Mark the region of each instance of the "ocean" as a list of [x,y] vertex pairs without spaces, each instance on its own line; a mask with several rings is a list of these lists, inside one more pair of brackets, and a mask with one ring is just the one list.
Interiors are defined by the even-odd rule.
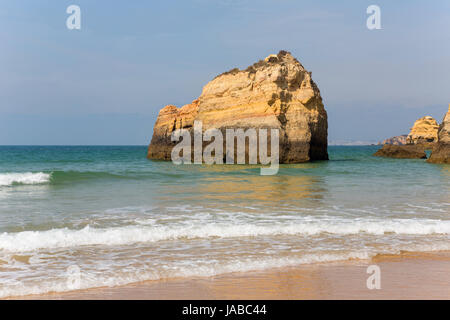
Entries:
[[108,286],[115,286],[147,280],[167,279],[177,277],[203,277],[228,273],[351,259],[368,259],[377,254],[395,254],[404,251],[429,251],[450,250],[450,166],[429,164],[422,160],[403,160],[372,157],[378,146],[329,146],[330,160],[301,164],[281,165],[277,176],[261,176],[259,166],[231,165],[175,165],[170,162],[146,160],[146,146],[1,146],[0,151],[0,297],[5,297]]

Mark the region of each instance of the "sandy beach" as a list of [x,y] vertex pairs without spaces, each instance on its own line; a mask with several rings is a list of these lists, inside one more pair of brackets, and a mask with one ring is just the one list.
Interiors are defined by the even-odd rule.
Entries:
[[[149,2],[145,1],[80,1],[76,3],[25,0],[0,2],[0,32],[2,36],[0,91],[0,300],[8,300],[15,313],[26,300],[83,300],[87,304],[103,305],[105,300],[137,300],[151,318],[154,304],[164,310],[166,318],[219,315],[223,311],[240,318],[260,314],[267,318],[290,318],[279,314],[288,308],[249,312],[246,307],[265,300],[279,300],[273,305],[292,305],[294,315],[306,314],[298,305],[313,305],[313,315],[335,309],[318,306],[331,299],[348,314],[353,300],[395,300],[450,300],[450,58],[450,43],[441,30],[450,30],[450,1],[380,1],[374,4],[357,1],[248,1],[238,0]],[[404,316],[406,308],[417,316],[417,301],[396,310]],[[195,305],[230,305],[216,313],[207,307],[191,308]],[[254,300],[242,310],[245,300]]]
[[[380,255],[375,257],[370,261],[356,260],[352,261],[305,265],[288,268],[272,269],[258,272],[234,273],[213,277],[182,279],[172,279],[161,281],[148,281],[126,286],[100,288],[42,295],[33,295],[17,298],[21,299],[178,299],[330,299],[450,299],[450,251],[434,253],[416,253],[406,252],[399,255]],[[374,264],[380,267],[381,273],[381,289],[368,289],[366,283],[368,276],[367,267]]]

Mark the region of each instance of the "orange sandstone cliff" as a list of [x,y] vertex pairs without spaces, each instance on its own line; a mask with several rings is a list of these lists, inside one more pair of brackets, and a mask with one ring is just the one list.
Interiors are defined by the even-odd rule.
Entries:
[[407,144],[431,144],[436,143],[438,139],[438,135],[439,125],[435,119],[430,116],[426,116],[416,120],[407,138]]
[[437,145],[433,148],[432,153],[428,161],[432,163],[443,163],[450,164],[450,103],[449,105],[449,109],[445,116],[443,121],[439,128],[438,137]]
[[204,86],[203,90],[199,98],[180,108],[169,105],[160,110],[154,129],[153,136],[148,151],[148,158],[153,159],[170,160],[172,147],[177,143],[171,141],[171,134],[174,130],[183,128],[192,131],[194,120],[202,121],[204,131],[211,128],[223,130],[227,128],[268,128],[279,128],[279,145],[280,163],[295,163],[328,159],[327,146],[327,116],[318,87],[313,81],[309,72],[289,52],[281,51],[276,55],[271,55],[244,70],[234,69],[220,75]]

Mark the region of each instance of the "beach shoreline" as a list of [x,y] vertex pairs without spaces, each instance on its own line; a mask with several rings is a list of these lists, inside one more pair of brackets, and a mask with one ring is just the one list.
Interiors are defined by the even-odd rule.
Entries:
[[[327,263],[310,264],[251,272],[232,273],[209,277],[181,278],[146,281],[122,286],[95,288],[58,293],[53,293],[12,297],[7,299],[81,300],[95,300],[99,299],[126,300],[131,299],[144,300],[202,300],[231,299],[235,300],[246,299],[252,300],[267,299],[291,299],[295,300],[314,299],[450,299],[450,251],[441,251],[437,252],[405,252],[395,255],[378,255],[369,260],[352,260]],[[377,265],[380,269],[381,289],[367,289],[367,279],[372,275],[366,272],[369,265]]]

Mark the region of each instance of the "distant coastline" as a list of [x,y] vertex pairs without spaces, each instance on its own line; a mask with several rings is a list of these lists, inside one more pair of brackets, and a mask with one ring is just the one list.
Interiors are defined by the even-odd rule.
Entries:
[[365,141],[357,140],[332,140],[328,142],[329,147],[330,146],[369,146],[376,145],[378,142],[374,140]]

